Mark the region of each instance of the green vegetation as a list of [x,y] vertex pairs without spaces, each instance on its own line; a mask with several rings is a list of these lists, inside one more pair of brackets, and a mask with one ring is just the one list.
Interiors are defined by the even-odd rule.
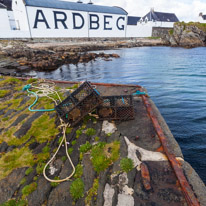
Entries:
[[[36,141],[36,142],[40,143],[44,143],[46,141],[50,140],[56,136],[59,132],[57,128],[56,127],[55,122],[55,118],[50,118],[48,114],[46,113],[45,113],[37,119],[32,123],[32,127],[31,128],[23,138],[24,138],[27,140],[28,140],[30,136],[34,136]],[[49,128],[48,126],[49,124]]]
[[107,133],[106,136],[109,137],[113,134],[111,133]]
[[34,182],[30,184],[25,186],[22,190],[23,197],[25,197],[32,193],[32,192],[36,190],[37,186],[37,184],[38,183]]
[[66,130],[66,134],[70,134],[71,133],[73,128],[69,127],[67,127]]
[[0,86],[4,86],[10,84],[14,85],[17,84],[21,84],[22,82],[22,81],[16,78],[10,77],[5,77],[4,80],[0,81]]
[[92,188],[91,187],[87,194],[87,197],[85,199],[85,205],[90,205],[92,198],[96,197],[97,195],[99,184],[99,179],[98,178],[94,180]]
[[37,174],[42,174],[43,172],[44,166],[45,168],[46,163],[41,162],[37,164],[36,170]]
[[97,135],[95,138],[95,142],[98,142],[100,139]]
[[20,185],[22,185],[26,183],[26,178],[25,177],[21,179]]
[[72,87],[72,89],[77,89],[79,86],[79,84],[74,84]]
[[92,136],[96,134],[96,130],[92,128],[88,128],[85,133],[87,136]]
[[107,168],[114,162],[119,158],[119,153],[120,143],[117,141],[107,144],[103,142],[97,143],[99,144],[94,145],[91,151],[91,160],[95,171],[98,173],[105,170]]
[[64,156],[60,159],[64,162],[68,159],[66,158],[68,157]]
[[86,143],[80,146],[79,150],[81,153],[85,153],[91,149],[92,147],[92,146],[87,140]]
[[73,148],[69,148],[68,150],[68,154],[71,155],[73,151]]
[[32,79],[32,78],[28,80],[27,79],[27,84],[31,84],[32,83],[37,82],[37,79]]
[[12,199],[2,204],[0,204],[0,206],[26,206],[29,204],[24,200],[16,200]]
[[149,39],[160,39],[162,37],[146,37]]
[[76,130],[76,138],[78,139],[81,134],[82,134],[82,130],[81,129],[77,129],[79,130]]
[[10,93],[10,91],[8,90],[0,90],[0,98],[2,98],[6,96],[6,95]]
[[26,147],[22,147],[21,149],[17,149],[17,148],[7,153],[3,156],[1,157],[0,162],[0,169],[1,167],[0,174],[0,180],[7,176],[12,170],[19,168],[25,167],[29,167],[33,165],[34,163],[33,159],[33,155],[31,151]]
[[58,140],[58,144],[60,144],[63,138],[63,136],[61,136]]
[[81,178],[77,178],[79,179],[74,180],[70,186],[70,194],[73,200],[75,201],[83,197],[84,195],[84,183]]
[[49,153],[50,152],[50,148],[47,144],[47,146],[45,146],[42,150],[43,153]]
[[174,31],[174,29],[170,29],[169,32],[170,35],[173,35]]
[[73,147],[77,142],[76,140],[75,140],[73,140],[71,144],[72,144]]
[[37,181],[38,180],[38,176],[35,176],[33,179],[33,181]]
[[34,170],[32,169],[34,168],[30,167],[25,171],[25,175],[29,176],[28,175]]
[[185,23],[184,21],[182,22],[177,22],[173,25],[183,26],[184,28],[184,30],[190,30],[189,26],[190,28],[190,26],[194,26],[198,28],[204,32],[206,32],[206,23],[193,22]]
[[[59,185],[60,184],[56,182],[52,182],[50,183],[52,187],[55,187]],[[57,177],[54,177],[54,180],[59,180],[61,178]]]
[[134,165],[132,159],[128,158],[123,158],[120,162],[120,166],[122,171],[127,172],[127,173],[133,169]]
[[83,174],[83,166],[80,164],[78,164],[75,169],[74,179],[75,178],[80,178]]

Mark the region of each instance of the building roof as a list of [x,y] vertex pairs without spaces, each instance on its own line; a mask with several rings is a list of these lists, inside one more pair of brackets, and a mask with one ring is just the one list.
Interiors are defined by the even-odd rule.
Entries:
[[206,20],[206,15],[202,15],[203,20]]
[[[0,0],[0,5],[1,3],[0,8],[5,8],[6,7],[8,11],[9,9],[11,12],[12,8],[12,0]],[[1,7],[1,5],[5,6],[5,7]]]
[[118,14],[123,15],[127,15],[127,12],[122,8],[118,7],[114,7],[102,6],[90,4],[79,3],[63,1],[55,0],[25,0],[25,2],[26,6],[39,7],[51,8],[60,9],[72,10],[79,11],[93,12],[102,13]]
[[142,17],[128,16],[128,23],[126,24],[131,25],[137,25],[137,23],[141,18]]
[[6,9],[6,6],[1,3],[0,4],[0,9]]
[[156,12],[152,10],[150,12],[143,17],[143,19],[144,21],[147,16],[148,20],[148,21],[152,21],[152,20],[156,21],[169,22],[179,22],[179,21],[175,14],[173,13],[172,13]]

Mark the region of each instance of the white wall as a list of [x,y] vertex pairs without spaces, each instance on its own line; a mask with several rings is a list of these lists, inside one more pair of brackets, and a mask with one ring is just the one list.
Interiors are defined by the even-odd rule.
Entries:
[[[88,12],[77,11],[57,9],[46,8],[32,7],[26,7],[27,9],[29,19],[29,23],[32,36],[33,37],[41,38],[46,37],[106,37],[125,37],[126,33],[126,23],[127,16],[125,15],[108,14]],[[56,13],[56,18],[64,21],[55,21],[55,15]]]
[[[57,9],[43,8],[31,7],[27,7],[28,15],[29,19],[29,23],[31,31],[32,37],[38,37],[36,38],[43,37],[87,37],[88,35],[88,16],[87,12],[83,12],[64,10]],[[64,19],[65,17],[64,25],[62,22],[58,21],[56,23],[57,28],[55,28],[55,17],[54,12],[62,12],[60,13],[56,13],[56,17],[59,19]],[[74,17],[76,21],[75,25],[73,23],[73,13],[77,13],[83,17],[77,16]],[[78,27],[83,26],[81,29],[74,29],[73,30],[74,26]],[[35,26],[35,19],[39,20],[41,21],[37,21]],[[44,22],[40,22],[44,19],[42,18],[46,18]],[[84,19],[83,21],[82,18]]]
[[26,38],[30,38],[30,34],[28,30],[27,32],[25,31],[14,30],[2,31],[0,29],[0,39],[11,39]]
[[7,10],[3,8],[0,8],[0,32],[7,31],[11,30],[10,29],[10,26],[8,16]]
[[[127,16],[125,15],[120,15],[101,13],[97,13],[89,12],[89,15],[96,15],[99,17],[99,28],[97,29],[91,29],[89,24],[89,37],[125,37],[126,35]],[[92,16],[92,21],[94,21],[96,20],[95,16],[93,18]],[[94,22],[93,27],[95,27],[96,26]],[[89,19],[88,21],[90,22],[90,17],[88,17]]]
[[198,22],[202,23],[206,23],[206,20],[203,19],[201,15],[200,17],[199,15]]
[[13,11],[7,11],[10,25],[11,30],[16,30],[17,29],[16,25],[16,21],[15,20]]
[[13,0],[12,2],[12,6],[14,17],[15,18],[16,26],[17,30],[25,31],[29,31],[27,16],[26,12],[25,3],[24,5],[23,0]]
[[131,25],[127,25],[127,28],[126,37],[151,37],[152,35],[152,23],[146,23],[148,24],[143,24]]

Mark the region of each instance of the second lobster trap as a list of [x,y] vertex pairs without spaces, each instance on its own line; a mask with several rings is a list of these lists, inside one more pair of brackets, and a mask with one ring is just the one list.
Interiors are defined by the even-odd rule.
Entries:
[[103,99],[102,104],[97,107],[97,115],[98,115],[100,120],[130,120],[135,118],[133,102],[133,98],[132,95],[124,95],[120,96],[101,96],[101,98]]
[[86,81],[69,96],[58,105],[55,108],[60,117],[66,122],[70,124],[72,126],[76,125],[79,121],[83,119],[83,117],[96,108],[102,101],[102,100],[97,90],[92,87],[89,82]]

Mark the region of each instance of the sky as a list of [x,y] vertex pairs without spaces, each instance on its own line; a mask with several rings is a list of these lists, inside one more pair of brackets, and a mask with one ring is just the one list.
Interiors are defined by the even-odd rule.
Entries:
[[[123,8],[127,11],[130,16],[138,16],[142,17],[143,16],[149,12],[152,7],[155,11],[164,12],[175,13],[179,20],[187,22],[192,21],[198,21],[199,17],[199,13],[201,12],[206,15],[206,0],[118,0],[114,1],[110,0],[92,0],[93,3],[97,5],[112,6],[118,6]],[[87,3],[91,0],[82,0],[84,4],[85,3]],[[70,1],[75,2],[78,0],[67,0]]]

